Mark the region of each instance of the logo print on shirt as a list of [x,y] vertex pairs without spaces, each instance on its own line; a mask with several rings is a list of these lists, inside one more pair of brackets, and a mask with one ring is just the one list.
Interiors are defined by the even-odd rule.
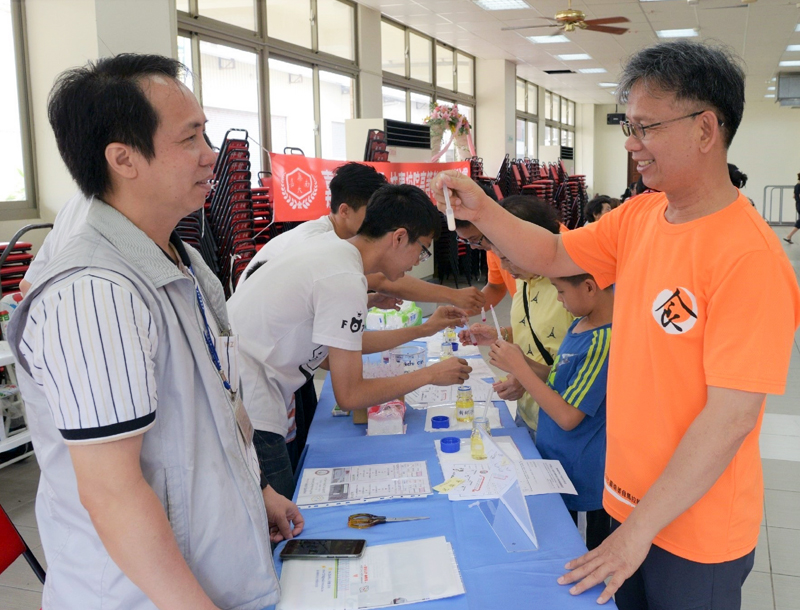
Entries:
[[653,302],[652,311],[654,318],[660,325],[663,330],[669,334],[682,334],[688,332],[695,324],[697,320],[697,299],[686,287],[678,287],[673,290],[664,290],[659,293]]
[[362,312],[358,312],[356,316],[349,321],[343,319],[340,328],[345,328],[349,326],[351,333],[356,333],[361,332],[364,326],[364,322],[362,318]]
[[554,330],[554,327],[551,327],[551,331],[547,336],[547,338],[556,338]]

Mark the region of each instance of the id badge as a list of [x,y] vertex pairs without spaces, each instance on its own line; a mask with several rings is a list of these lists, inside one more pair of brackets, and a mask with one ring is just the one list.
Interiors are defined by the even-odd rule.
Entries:
[[234,397],[234,402],[233,402],[235,418],[240,432],[249,448],[253,443],[254,431],[253,426],[239,393],[237,392]]

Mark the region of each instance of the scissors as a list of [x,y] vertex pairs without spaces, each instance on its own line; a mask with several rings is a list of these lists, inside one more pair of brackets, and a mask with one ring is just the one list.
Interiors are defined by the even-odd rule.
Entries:
[[365,529],[382,523],[421,520],[429,519],[429,517],[390,517],[380,516],[364,513],[351,515],[348,519],[348,526],[357,529]]

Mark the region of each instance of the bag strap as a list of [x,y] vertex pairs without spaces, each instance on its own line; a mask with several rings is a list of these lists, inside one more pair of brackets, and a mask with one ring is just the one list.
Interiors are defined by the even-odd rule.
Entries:
[[523,300],[525,316],[534,341],[541,355],[547,366],[552,366],[554,361],[553,357],[545,348],[539,339],[532,327],[529,312],[529,307],[527,289],[527,281],[523,283]]

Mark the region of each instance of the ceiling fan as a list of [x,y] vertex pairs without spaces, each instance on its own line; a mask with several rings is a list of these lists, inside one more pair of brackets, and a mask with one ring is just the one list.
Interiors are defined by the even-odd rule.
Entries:
[[557,28],[565,32],[573,32],[576,28],[604,33],[619,35],[623,34],[628,31],[627,28],[609,26],[608,24],[629,22],[629,19],[621,16],[587,20],[585,13],[579,10],[571,8],[571,0],[569,0],[568,8],[557,13],[554,18],[542,18],[555,22],[549,25],[529,26],[515,26],[500,28],[503,30],[515,30],[539,28]]

